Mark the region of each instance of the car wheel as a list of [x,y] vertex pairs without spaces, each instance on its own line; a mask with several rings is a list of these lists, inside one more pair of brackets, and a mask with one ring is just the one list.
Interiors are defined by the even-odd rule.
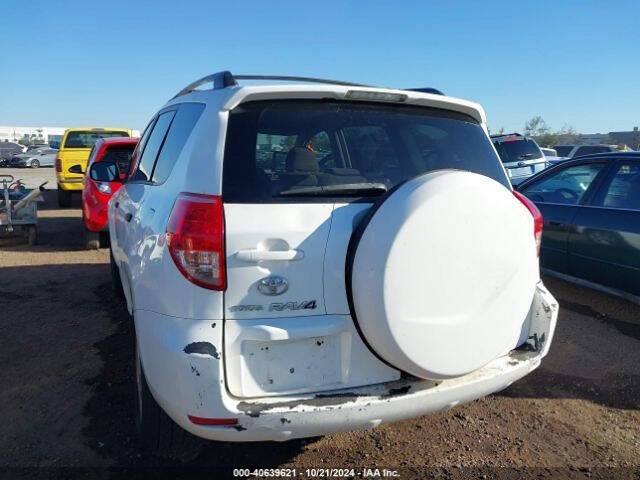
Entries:
[[31,161],[30,166],[32,168],[39,168],[40,166],[40,162],[36,159],[35,159]]
[[124,298],[124,292],[120,276],[119,270],[114,258],[111,248],[109,249],[110,255],[110,265],[111,275],[112,287],[117,297]]
[[0,167],[5,168],[9,166],[9,159],[2,157],[0,157]]
[[98,250],[100,247],[100,233],[91,231],[85,229],[85,246],[87,250]]
[[136,409],[135,414],[137,430],[143,447],[151,453],[160,457],[173,459],[185,462],[192,460],[199,454],[202,446],[202,441],[198,438],[179,427],[162,409],[155,400],[149,389],[140,358],[138,342],[136,337],[135,362],[136,391],[135,402]]
[[57,196],[58,201],[58,205],[62,208],[67,208],[71,206],[72,197],[72,193],[68,191],[66,191],[60,188],[60,185],[58,185]]

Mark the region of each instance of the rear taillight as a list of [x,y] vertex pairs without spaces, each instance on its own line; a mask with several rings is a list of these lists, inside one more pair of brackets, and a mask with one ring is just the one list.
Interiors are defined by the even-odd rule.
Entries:
[[177,267],[186,278],[193,283],[204,288],[215,290],[224,290],[226,286],[224,240],[224,216],[222,200],[220,196],[207,195],[190,193],[180,193],[174,205],[168,223],[166,232],[168,249]]
[[540,211],[535,204],[535,203],[517,191],[513,191],[514,196],[528,209],[531,214],[533,218],[534,230],[534,235],[538,257],[540,252],[541,240],[543,228],[543,219],[542,215]]
[[62,172],[62,164],[61,159],[60,157],[56,157],[55,164],[56,172]]

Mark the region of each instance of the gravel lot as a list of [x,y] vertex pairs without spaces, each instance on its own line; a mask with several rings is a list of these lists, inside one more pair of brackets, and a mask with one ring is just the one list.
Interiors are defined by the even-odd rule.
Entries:
[[12,175],[17,180],[21,178],[27,187],[28,188],[33,188],[37,187],[47,180],[48,182],[45,188],[50,189],[56,189],[57,187],[55,171],[55,167],[42,167],[37,169],[23,168],[0,168],[0,175]]
[[[57,210],[54,191],[48,193],[40,211],[39,246],[9,245],[0,246],[0,456],[0,477],[106,478],[147,474],[215,478],[230,478],[234,467],[277,468],[327,467],[397,469],[401,478],[640,478],[640,306],[547,277],[546,284],[561,304],[558,326],[550,354],[537,371],[498,394],[438,414],[383,426],[372,431],[343,433],[311,440],[261,444],[207,444],[198,458],[187,465],[167,463],[145,455],[137,446],[133,420],[132,326],[122,305],[111,295],[107,249],[82,251],[81,213],[75,196],[73,209]],[[53,169],[28,170],[0,169],[36,184],[40,175],[54,179]]]

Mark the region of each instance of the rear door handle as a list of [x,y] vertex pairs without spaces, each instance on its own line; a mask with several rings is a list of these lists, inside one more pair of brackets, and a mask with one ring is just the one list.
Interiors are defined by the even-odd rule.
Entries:
[[125,218],[126,221],[129,222],[132,220],[133,216],[131,213],[126,213],[124,218]]
[[549,225],[554,226],[562,227],[566,226],[566,224],[562,222],[554,221],[549,221]]
[[286,250],[275,251],[252,249],[238,250],[235,255],[238,260],[246,262],[273,261],[296,261],[304,258],[304,252],[301,250],[292,249]]

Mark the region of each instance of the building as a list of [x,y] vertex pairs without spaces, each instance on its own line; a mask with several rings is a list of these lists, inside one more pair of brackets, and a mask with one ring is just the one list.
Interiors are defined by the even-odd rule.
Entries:
[[60,127],[32,127],[10,126],[0,126],[0,141],[8,141],[17,142],[21,140],[25,140],[31,143],[60,143],[66,128]]
[[640,132],[637,126],[630,131],[609,132],[608,136],[617,144],[622,145],[626,145],[631,148],[635,150],[640,150]]
[[597,133],[595,134],[583,134],[580,136],[581,144],[588,145],[594,145],[609,144],[609,134],[603,134]]

